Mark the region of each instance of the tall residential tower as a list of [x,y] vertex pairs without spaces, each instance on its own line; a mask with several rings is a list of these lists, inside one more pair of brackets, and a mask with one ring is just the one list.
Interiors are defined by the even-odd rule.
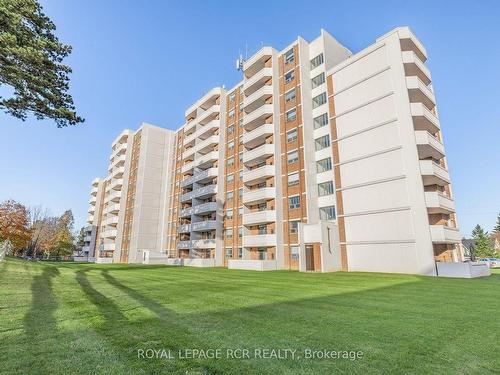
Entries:
[[311,43],[299,38],[281,51],[265,46],[243,63],[243,80],[229,90],[222,87],[212,89],[185,111],[185,123],[175,132],[147,125],[135,132],[125,131],[114,141],[107,178],[93,182],[89,224],[94,226],[96,261],[163,263],[263,270],[280,269],[396,272],[435,275],[437,261],[461,261],[462,256],[452,193],[430,72],[425,63],[427,55],[424,47],[408,28],[402,27],[387,33],[366,49],[353,54],[325,31]]

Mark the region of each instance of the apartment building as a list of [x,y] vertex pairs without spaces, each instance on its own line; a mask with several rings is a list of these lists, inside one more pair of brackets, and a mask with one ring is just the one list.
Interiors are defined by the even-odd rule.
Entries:
[[374,44],[354,55],[323,29],[318,38],[309,42],[300,37],[282,50],[266,46],[242,63],[242,80],[232,88],[218,87],[210,90],[185,111],[185,123],[175,132],[144,124],[137,132],[125,131],[113,142],[108,177],[93,182],[89,223],[96,228],[94,248],[99,249],[97,261],[161,263],[260,270],[295,269],[306,271],[359,271],[394,272],[436,275],[436,262],[455,262],[463,259],[450,181],[431,76],[426,64],[427,54],[422,44],[407,27],[400,27],[378,38]]

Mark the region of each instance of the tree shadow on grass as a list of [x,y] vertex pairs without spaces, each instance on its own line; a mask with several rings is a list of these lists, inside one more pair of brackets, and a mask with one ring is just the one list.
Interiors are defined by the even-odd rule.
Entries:
[[[93,287],[86,274],[89,270],[76,271],[76,280],[87,297],[97,308],[105,321],[98,329],[100,333],[104,334],[117,350],[117,354],[132,367],[136,369],[130,373],[142,371],[149,373],[182,373],[219,374],[221,370],[216,362],[196,359],[171,360],[161,359],[144,359],[138,358],[138,349],[162,349],[169,350],[177,356],[178,351],[188,348],[209,348],[210,346],[200,341],[198,337],[189,332],[189,327],[182,323],[183,319],[181,315],[118,281],[117,279],[110,275],[108,270],[102,270],[101,274],[108,283],[128,296],[142,307],[154,313],[157,317],[138,321],[130,321],[124,314],[119,306],[109,298]],[[124,350],[124,353],[119,353],[119,350]],[[125,328],[126,334],[122,333]]]
[[[47,346],[52,346],[53,342],[58,340],[54,338],[57,334],[57,324],[55,314],[58,307],[58,303],[53,290],[53,279],[57,277],[60,273],[57,267],[48,266],[44,268],[42,273],[33,277],[31,285],[31,291],[32,299],[30,309],[23,318],[23,328],[27,337],[28,356],[26,356],[26,361],[29,367],[37,367],[39,371],[44,372],[43,368],[47,365],[43,359],[44,351]],[[41,361],[37,360],[41,357]]]

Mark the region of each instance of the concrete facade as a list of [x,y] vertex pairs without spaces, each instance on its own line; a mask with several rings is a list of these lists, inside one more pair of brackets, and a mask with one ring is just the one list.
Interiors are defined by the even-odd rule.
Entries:
[[311,42],[299,38],[281,51],[266,45],[242,64],[243,80],[230,89],[220,87],[210,90],[185,111],[185,123],[175,132],[145,124],[135,132],[126,129],[113,143],[107,179],[93,181],[88,223],[96,228],[96,258],[104,261],[229,267],[259,270],[294,269],[305,271],[370,271],[436,275],[436,262],[457,262],[463,260],[460,239],[431,75],[425,64],[427,51],[407,26],[386,33],[363,51],[353,54],[324,30]]

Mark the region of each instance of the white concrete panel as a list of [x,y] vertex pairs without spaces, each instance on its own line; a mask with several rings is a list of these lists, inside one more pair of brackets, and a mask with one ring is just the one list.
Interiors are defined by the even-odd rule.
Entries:
[[357,84],[339,93],[334,96],[336,111],[339,114],[346,110],[354,108],[384,95],[392,91],[393,88],[390,76],[390,71],[387,70]]
[[346,242],[370,241],[372,242],[385,241],[404,241],[414,239],[412,219],[410,210],[398,211],[359,215],[355,216],[345,216],[346,236]]
[[404,175],[404,167],[401,155],[401,150],[397,149],[392,151],[377,155],[340,165],[341,179],[343,187],[391,178],[397,176]]
[[418,273],[416,252],[417,253],[416,245],[413,243],[397,243],[395,244],[380,244],[358,245],[348,245],[347,250],[348,266],[350,271],[371,272]]
[[404,207],[409,206],[409,201],[407,191],[406,183],[405,179],[399,179],[376,184],[367,185],[351,189],[342,190],[343,198],[344,213],[347,214],[380,210],[397,207]]
[[359,80],[385,68],[388,64],[385,48],[384,46],[373,51],[364,57],[348,65],[334,74],[334,93],[342,90]]
[[[346,136],[396,118],[397,118],[395,105],[392,96],[388,96],[366,105],[355,110],[344,114],[336,118],[337,134],[339,138]],[[342,109],[336,106],[336,111],[338,115],[347,108]]]
[[338,141],[340,162],[361,157],[365,155],[375,153],[401,145],[400,141],[397,122],[392,122],[359,134]]

